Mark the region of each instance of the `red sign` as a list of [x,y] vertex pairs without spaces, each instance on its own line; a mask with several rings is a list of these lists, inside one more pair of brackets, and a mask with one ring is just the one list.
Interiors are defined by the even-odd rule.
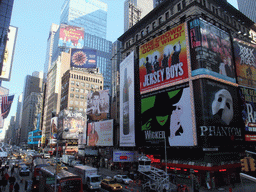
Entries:
[[246,134],[245,137],[245,141],[256,141],[256,135],[250,135]]
[[120,160],[127,160],[129,158],[126,156],[120,156]]

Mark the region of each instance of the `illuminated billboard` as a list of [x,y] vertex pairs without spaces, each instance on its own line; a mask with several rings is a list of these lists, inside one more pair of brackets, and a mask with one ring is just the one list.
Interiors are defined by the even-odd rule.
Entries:
[[256,112],[256,89],[253,89],[240,86],[239,89],[239,94],[241,102],[242,116],[243,121],[245,125],[245,141],[256,141],[256,120],[255,116]]
[[187,50],[185,31],[185,23],[178,26],[153,39],[150,41],[140,46],[139,55],[139,64],[140,86],[140,91],[141,93],[159,89],[164,87],[168,87],[170,83],[171,83],[188,78]]
[[59,39],[58,46],[60,47],[71,48],[75,48],[82,49],[84,46],[84,28],[72,26],[64,24],[62,24],[60,25],[59,34]]
[[94,122],[88,123],[87,136],[87,145],[90,146],[113,146],[113,120],[104,120],[106,121]]
[[211,147],[232,145],[236,143],[233,142],[239,142],[244,141],[244,124],[242,120],[239,103],[238,96],[238,92],[237,87],[235,87],[208,79],[200,79],[193,82],[194,93],[195,111],[196,117],[198,145],[205,147]]
[[86,130],[86,117],[84,113],[80,112],[76,112],[67,110],[64,110],[60,112],[59,117],[59,124],[60,130],[64,130],[68,128],[68,130],[67,132],[63,131],[62,138],[65,139],[79,139],[80,134],[82,134],[84,130],[85,132]]
[[9,26],[8,39],[6,43],[6,44],[3,61],[2,71],[0,76],[0,80],[6,81],[10,81],[11,72],[13,60],[15,47],[17,36],[17,34],[18,28],[11,26]]
[[165,140],[166,142],[166,146],[194,146],[196,142],[194,136],[192,122],[191,107],[190,90],[187,83],[181,85],[173,86],[169,88],[163,90],[159,90],[146,95],[143,95],[141,101],[141,127],[139,135],[138,144],[141,146],[165,146]]
[[194,76],[202,74],[206,74],[232,82],[236,83],[235,76],[235,70],[234,63],[232,58],[231,43],[230,37],[228,33],[209,23],[201,19],[195,19],[189,22],[190,46],[191,50],[192,76]]
[[234,38],[233,43],[236,68],[237,78],[238,84],[244,86],[249,87],[256,88],[256,45],[251,44],[238,39]]
[[120,65],[120,146],[135,146],[135,113],[134,108],[135,104],[134,99],[135,101],[134,92],[134,52],[131,52],[130,55],[123,60]]
[[71,52],[71,67],[82,68],[96,68],[97,66],[97,51],[92,49],[72,49]]
[[57,117],[53,117],[52,119],[51,117],[51,130],[50,128],[51,134],[51,143],[56,143],[57,139],[58,125],[58,118]]

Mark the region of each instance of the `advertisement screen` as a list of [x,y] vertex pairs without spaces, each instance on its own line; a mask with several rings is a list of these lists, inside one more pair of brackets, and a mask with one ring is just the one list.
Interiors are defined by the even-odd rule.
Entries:
[[135,155],[136,157],[136,155],[134,151],[124,151],[114,150],[113,153],[113,162],[132,162],[136,161]]
[[59,47],[74,48],[82,49],[84,46],[84,28],[72,26],[64,24],[61,24],[60,27],[59,41],[58,44]]
[[113,146],[113,120],[104,120],[106,121],[94,122],[88,123],[87,144],[89,146]]
[[97,64],[97,52],[96,50],[88,49],[72,49],[71,52],[71,67],[82,68],[96,68]]
[[236,67],[237,78],[238,84],[244,86],[249,87],[256,88],[256,45],[250,44],[238,39],[234,38],[233,42],[234,52]]
[[52,143],[56,143],[57,138],[58,126],[58,118],[57,117],[53,117],[52,119],[51,117],[51,135]]
[[62,137],[64,138],[62,139],[79,139],[80,134],[82,134],[85,129],[86,132],[86,117],[84,113],[79,112],[75,112],[67,110],[64,110],[60,112],[59,116],[60,120],[59,119],[60,125],[60,129],[64,130],[68,128],[68,130],[67,132],[63,131]]
[[235,72],[234,63],[232,57],[231,45],[231,41],[228,33],[209,23],[201,19],[195,19],[189,22],[189,29],[191,49],[191,54],[192,72],[192,76],[203,74],[208,74],[218,78],[219,78],[236,83],[235,76]]
[[166,87],[171,83],[188,78],[187,54],[186,43],[185,28],[185,24],[182,24],[174,28],[144,44],[140,46],[139,57],[139,63],[140,85],[140,92],[142,93],[146,91],[155,90]]
[[245,125],[245,140],[248,141],[256,141],[256,115],[256,90],[240,86],[239,89],[239,94],[241,102],[242,116],[243,121]]
[[135,104],[134,99],[135,101],[134,94],[134,52],[133,52],[121,62],[120,67],[120,146],[135,146],[135,124],[134,126],[135,119],[135,115],[134,106]]
[[190,94],[190,90],[187,83],[183,85],[175,86],[164,90],[160,90],[143,96],[141,102],[141,123],[140,137],[139,141],[141,146],[165,146],[165,140],[166,142],[166,146],[193,146],[195,142],[194,143],[192,124],[191,105]]
[[14,54],[15,47],[17,35],[18,28],[11,26],[9,26],[8,39],[6,43],[6,46],[4,54],[2,70],[0,71],[2,71],[0,76],[0,80],[6,81],[10,81],[10,78],[12,66]]
[[238,96],[238,92],[237,87],[232,86],[211,80],[205,79],[195,80],[193,85],[194,89],[195,110],[196,116],[197,132],[198,144],[205,147],[233,145],[235,141],[239,142],[244,140],[244,124],[242,120],[239,103]]

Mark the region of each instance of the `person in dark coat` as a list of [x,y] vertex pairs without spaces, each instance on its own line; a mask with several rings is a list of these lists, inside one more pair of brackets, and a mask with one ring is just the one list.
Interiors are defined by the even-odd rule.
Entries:
[[20,187],[17,181],[14,186],[14,190],[15,192],[19,192]]

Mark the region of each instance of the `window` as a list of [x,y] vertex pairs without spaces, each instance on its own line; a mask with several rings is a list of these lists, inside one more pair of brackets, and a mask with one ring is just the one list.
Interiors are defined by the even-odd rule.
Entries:
[[80,102],[80,106],[83,106],[83,102]]
[[76,88],[75,91],[78,92],[79,92],[79,88]]
[[83,93],[84,93],[84,89],[80,89],[80,92]]
[[165,15],[165,20],[168,20],[169,18],[169,12],[166,12]]
[[74,105],[78,105],[78,101],[73,102],[76,104]]
[[84,95],[80,95],[80,99],[84,99]]
[[156,27],[156,23],[154,21],[152,24],[152,29],[155,29]]
[[71,87],[70,91],[71,89],[72,93],[74,91],[74,87]]
[[137,33],[135,38],[137,42],[139,38],[139,35]]
[[83,112],[83,108],[80,108],[79,111]]
[[71,81],[71,85],[74,85],[76,83],[73,81]]
[[186,6],[186,1],[184,0],[182,2],[182,8],[184,9]]
[[73,107],[69,107],[69,110],[73,110]]
[[181,11],[181,3],[178,3],[177,6],[177,10],[180,11]]
[[78,108],[76,107],[73,109],[76,111],[78,111]]
[[74,98],[74,94],[72,92],[70,95],[71,98]]
[[70,104],[73,104],[74,103],[73,100],[70,100]]
[[79,98],[79,95],[75,95],[75,98]]
[[86,83],[81,82],[81,86],[83,86],[84,88],[85,84]]
[[90,86],[90,84],[86,83],[86,88],[89,88]]
[[76,82],[76,86],[79,86],[79,82]]
[[158,22],[159,20],[159,25],[163,22],[162,19],[162,17],[159,17]]
[[147,26],[146,28],[146,32],[148,35],[149,31],[149,26]]
[[142,30],[141,33],[141,37],[145,36],[144,35],[144,30]]

